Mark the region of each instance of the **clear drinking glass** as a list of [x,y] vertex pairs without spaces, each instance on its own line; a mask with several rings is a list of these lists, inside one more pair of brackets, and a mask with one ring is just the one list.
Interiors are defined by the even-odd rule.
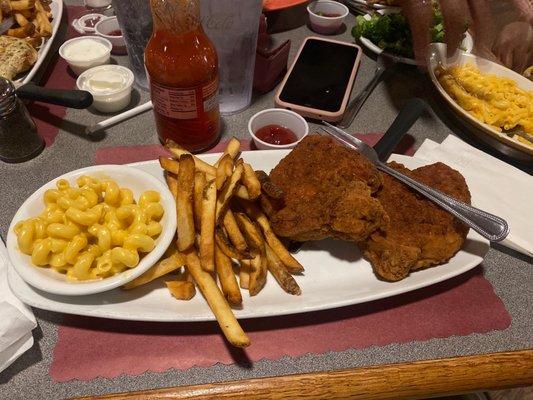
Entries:
[[145,90],[149,90],[149,88],[144,61],[144,51],[152,33],[152,21],[150,5],[150,0],[112,0],[112,4],[114,9],[126,43],[130,63],[130,67],[134,73],[136,85]]
[[203,29],[214,44],[219,58],[219,101],[221,114],[231,114],[241,111],[249,106],[251,101],[259,21],[262,9],[262,0],[201,0],[201,17]]

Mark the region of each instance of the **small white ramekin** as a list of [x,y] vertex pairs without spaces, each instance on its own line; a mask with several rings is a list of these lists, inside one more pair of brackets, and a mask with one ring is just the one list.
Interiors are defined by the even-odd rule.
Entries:
[[[128,68],[118,65],[102,65],[90,69],[82,73],[78,78],[76,83],[79,90],[85,90],[90,92],[93,97],[93,106],[99,111],[105,113],[114,113],[123,109],[129,105],[131,98],[131,92],[134,78],[133,72]],[[119,73],[124,79],[124,87],[119,89],[102,91],[96,91],[92,90],[88,82],[94,74],[103,70],[107,70]]]
[[[62,58],[65,59],[72,70],[76,75],[79,75],[85,71],[93,67],[103,65],[109,63],[111,50],[113,46],[110,41],[102,37],[96,36],[81,36],[76,38],[71,39],[63,43],[59,49],[59,53]],[[82,61],[73,60],[66,57],[64,53],[66,48],[73,43],[82,40],[93,40],[98,42],[104,45],[109,50],[103,55],[89,59],[89,60],[81,62]]]
[[[308,123],[306,121],[303,117],[293,111],[279,108],[274,108],[261,111],[251,117],[248,123],[248,130],[253,140],[256,147],[261,150],[284,149],[290,149],[295,147],[304,137],[308,135],[309,129]],[[276,145],[265,142],[255,136],[256,131],[263,127],[272,124],[276,124],[291,130],[297,136],[297,141],[284,145]]]
[[[320,34],[335,34],[340,30],[345,18],[349,14],[349,9],[343,4],[337,1],[325,0],[317,0],[307,6],[311,28],[314,31]],[[330,17],[319,15],[319,13],[334,14],[338,14],[338,16]]]
[[95,27],[95,33],[100,36],[110,41],[113,47],[111,52],[112,54],[123,55],[127,52],[126,48],[126,44],[123,35],[117,36],[109,35],[110,32],[121,29],[116,16],[103,19],[98,22]]

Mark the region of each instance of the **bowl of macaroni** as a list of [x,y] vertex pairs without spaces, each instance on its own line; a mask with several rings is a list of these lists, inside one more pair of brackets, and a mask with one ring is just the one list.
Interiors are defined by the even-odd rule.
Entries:
[[437,90],[456,113],[460,117],[471,126],[475,128],[471,132],[490,145],[511,156],[531,162],[533,155],[533,82],[521,75],[501,65],[472,54],[468,54],[460,51],[451,57],[447,57],[445,44],[440,43],[431,45],[428,62],[428,68],[431,79]]
[[152,175],[129,166],[103,165],[79,169],[58,177],[41,187],[24,202],[15,215],[10,226],[6,244],[13,267],[23,280],[40,290],[61,295],[88,295],[113,289],[123,285],[141,275],[160,259],[172,241],[176,230],[176,211],[175,200],[165,184]]

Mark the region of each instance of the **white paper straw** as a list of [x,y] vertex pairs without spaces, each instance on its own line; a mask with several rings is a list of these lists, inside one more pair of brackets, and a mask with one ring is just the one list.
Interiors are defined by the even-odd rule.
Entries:
[[152,102],[148,100],[148,102],[116,115],[110,118],[97,123],[91,126],[86,127],[85,134],[89,135],[106,128],[121,122],[153,108]]

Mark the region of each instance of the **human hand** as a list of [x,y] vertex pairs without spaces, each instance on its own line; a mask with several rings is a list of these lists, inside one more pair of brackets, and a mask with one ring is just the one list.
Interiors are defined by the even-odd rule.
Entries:
[[492,48],[493,53],[500,62],[507,67],[521,74],[530,66],[533,65],[533,27],[529,22],[516,21],[505,26],[499,33]]
[[[466,0],[439,0],[444,23],[445,37],[448,53],[453,54],[457,49],[462,41],[463,35],[468,27],[476,38],[476,47],[483,48],[489,48],[492,37],[492,24],[489,5],[487,0],[470,1]],[[425,67],[427,62],[427,51],[430,41],[430,36],[429,32],[433,24],[433,5],[431,0],[402,0],[403,12],[408,19],[412,35],[415,58],[419,66]]]

